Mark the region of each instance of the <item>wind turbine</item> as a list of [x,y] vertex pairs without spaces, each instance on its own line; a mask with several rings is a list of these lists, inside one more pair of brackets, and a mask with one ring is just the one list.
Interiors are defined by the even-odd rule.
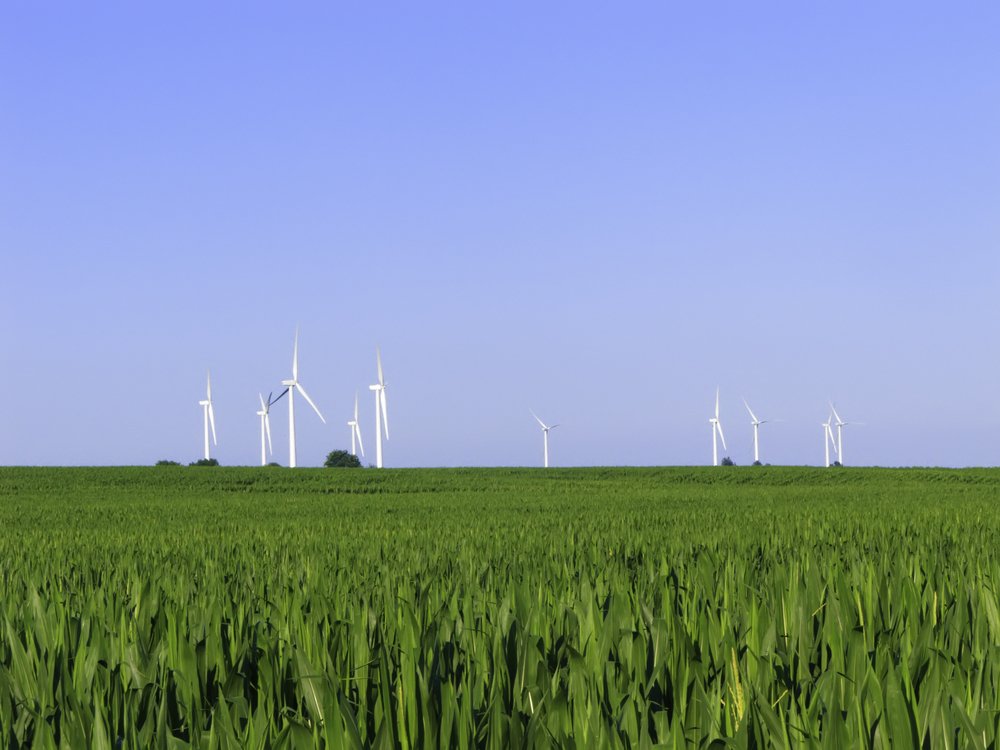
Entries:
[[384,428],[385,440],[389,439],[386,403],[386,391],[387,385],[384,380],[379,348],[376,347],[378,383],[368,386],[375,395],[376,417],[376,468],[383,468],[382,453],[382,433]]
[[206,399],[198,402],[203,407],[204,421],[204,457],[206,460],[210,459],[209,428],[211,426],[212,441],[217,445],[214,417],[214,412],[211,394],[210,372],[207,372],[207,386]]
[[296,468],[295,416],[294,411],[294,395],[296,388],[317,414],[325,425],[325,419],[298,380],[298,329],[296,328],[295,340],[293,354],[292,375],[291,379],[281,381],[285,387],[289,398],[289,440],[290,450],[289,467]]
[[759,454],[759,427],[760,425],[768,422],[768,420],[759,420],[755,415],[751,409],[745,398],[744,399],[744,404],[752,419],[753,431],[754,457],[754,463],[760,463]]
[[825,462],[826,467],[830,467],[830,447],[832,443],[835,453],[839,454],[839,450],[835,441],[831,425],[833,418],[833,413],[828,418],[826,422],[821,425],[824,430]]
[[549,431],[559,426],[559,424],[555,424],[551,426],[546,425],[533,411],[529,410],[541,427],[544,437],[543,439],[544,443],[544,467],[549,468],[549,456],[548,445]]
[[358,414],[358,396],[356,392],[354,411],[354,416],[353,420],[347,422],[347,426],[351,427],[351,438],[352,442],[351,453],[357,457],[356,443],[360,448],[362,457],[364,452],[359,423]]
[[[270,452],[273,456],[273,447],[271,437],[269,415],[269,409],[273,402],[270,394],[266,403],[263,397],[259,392],[261,410],[256,413],[261,419],[261,466],[266,466],[267,460],[267,453]],[[265,437],[267,451],[265,452]]]
[[[836,420],[835,424],[837,429],[837,451],[840,464],[844,465],[842,437],[842,433],[843,427],[852,424],[842,420],[831,401],[830,405],[833,416]],[[857,425],[862,423],[853,423]]]
[[708,421],[712,424],[713,442],[713,465],[718,467],[718,456],[717,445],[718,439],[721,439],[724,450],[727,450],[723,432],[719,416],[719,389],[717,389],[715,408],[715,416]]

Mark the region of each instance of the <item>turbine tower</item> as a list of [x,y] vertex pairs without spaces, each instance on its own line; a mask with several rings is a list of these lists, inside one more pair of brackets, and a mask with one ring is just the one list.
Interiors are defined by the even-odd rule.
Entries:
[[[269,416],[269,409],[272,404],[271,393],[266,403],[263,397],[259,392],[261,410],[256,413],[261,419],[261,466],[266,466],[267,462],[267,453],[270,452],[273,456],[273,447],[271,439]],[[265,449],[265,438],[266,440],[266,452]]]
[[754,463],[760,463],[759,454],[759,427],[760,425],[768,422],[768,420],[759,420],[754,414],[745,398],[744,400],[744,404],[752,419],[753,431],[754,459]]
[[727,450],[723,432],[719,416],[719,389],[717,388],[715,407],[715,416],[708,421],[712,424],[713,444],[713,466],[719,466],[718,458],[717,443],[720,438],[724,449]]
[[543,432],[544,454],[544,467],[549,468],[549,454],[548,445],[549,431],[559,426],[559,424],[555,424],[551,426],[546,425],[533,411],[529,410],[540,426]]
[[325,419],[298,380],[298,360],[297,356],[298,346],[298,329],[296,329],[294,348],[293,352],[292,375],[291,379],[281,381],[286,388],[289,399],[289,443],[290,449],[289,468],[296,468],[295,415],[294,410],[294,394],[297,389],[302,396],[318,415],[321,420],[325,425]]
[[203,407],[204,425],[204,457],[206,460],[210,459],[209,429],[211,425],[211,431],[213,443],[217,445],[214,417],[214,412],[211,394],[210,371],[207,374],[207,386],[206,399],[198,402]]
[[386,391],[387,385],[384,380],[379,348],[376,347],[378,383],[369,386],[370,390],[374,392],[376,411],[376,468],[383,468],[382,453],[382,433],[384,428],[385,440],[389,439],[386,403]]
[[831,425],[833,418],[833,414],[831,414],[826,422],[821,425],[824,430],[825,462],[825,467],[830,467],[830,447],[832,443],[835,453],[839,454],[839,450],[835,441]]
[[364,452],[359,423],[358,414],[358,394],[356,393],[354,409],[354,415],[353,420],[347,422],[347,426],[351,427],[351,453],[357,457],[356,445],[360,447],[361,455],[364,456]]

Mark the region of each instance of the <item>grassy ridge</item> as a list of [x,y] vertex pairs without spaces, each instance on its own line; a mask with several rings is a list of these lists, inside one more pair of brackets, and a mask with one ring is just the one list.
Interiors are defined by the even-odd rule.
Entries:
[[1000,691],[1000,552],[1000,471],[750,468],[351,471],[162,468],[0,470],[0,736],[9,746],[84,747],[575,747],[705,746],[988,747],[996,742]]

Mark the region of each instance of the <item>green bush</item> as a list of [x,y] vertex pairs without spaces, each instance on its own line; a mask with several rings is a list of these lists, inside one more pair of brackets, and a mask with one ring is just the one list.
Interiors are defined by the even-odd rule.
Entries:
[[360,468],[362,465],[357,456],[344,450],[335,450],[330,452],[324,462],[324,466],[328,468]]

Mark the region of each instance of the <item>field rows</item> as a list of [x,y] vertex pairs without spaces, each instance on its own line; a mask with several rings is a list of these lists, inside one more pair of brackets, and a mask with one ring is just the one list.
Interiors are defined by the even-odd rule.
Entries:
[[996,747],[1000,704],[1000,514],[997,510],[1000,471],[750,469],[404,470],[160,469],[0,469],[0,733],[8,747],[332,747],[983,747]]

